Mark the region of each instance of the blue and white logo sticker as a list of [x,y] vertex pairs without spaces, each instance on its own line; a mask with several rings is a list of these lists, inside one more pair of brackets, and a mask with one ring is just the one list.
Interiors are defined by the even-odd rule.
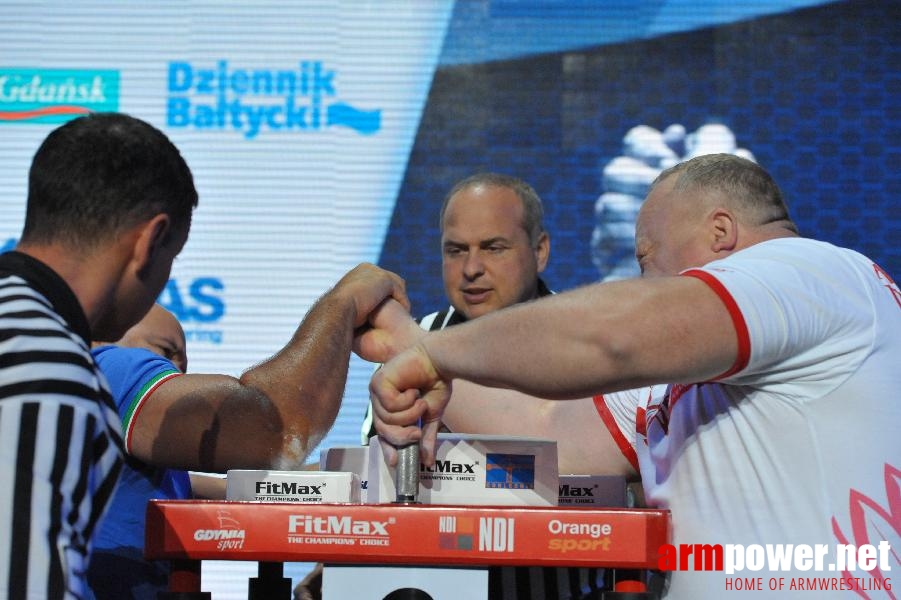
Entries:
[[183,61],[170,62],[168,68],[167,126],[171,128],[191,128],[199,130],[239,131],[249,140],[267,132],[317,132],[332,127],[346,127],[364,135],[374,134],[381,129],[381,110],[364,110],[340,100],[337,91],[337,70],[327,68],[320,60],[302,60],[293,69],[237,68],[225,60],[219,60],[212,68]]

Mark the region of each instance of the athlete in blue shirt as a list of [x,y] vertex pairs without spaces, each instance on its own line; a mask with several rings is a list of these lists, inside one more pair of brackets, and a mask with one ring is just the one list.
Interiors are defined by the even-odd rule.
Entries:
[[[94,552],[88,573],[89,584],[96,599],[130,598],[155,600],[157,592],[166,589],[169,569],[166,561],[148,561],[143,558],[145,508],[149,499],[187,499],[193,497],[190,477],[187,471],[152,466],[129,454],[108,512],[94,538]],[[175,317],[159,305],[155,305],[146,317],[129,331],[116,345],[102,345],[93,349],[92,354],[106,377],[126,436],[132,435],[137,415],[144,401],[164,382],[181,375],[187,364],[184,332]]]

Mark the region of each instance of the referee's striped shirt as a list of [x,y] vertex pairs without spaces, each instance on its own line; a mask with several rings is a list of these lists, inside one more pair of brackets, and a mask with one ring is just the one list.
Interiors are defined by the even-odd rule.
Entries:
[[86,597],[86,577],[91,537],[110,500],[123,460],[121,428],[105,382],[89,353],[90,328],[78,300],[63,280],[44,264],[22,253],[12,252],[0,255],[0,533],[0,599],[73,599]]

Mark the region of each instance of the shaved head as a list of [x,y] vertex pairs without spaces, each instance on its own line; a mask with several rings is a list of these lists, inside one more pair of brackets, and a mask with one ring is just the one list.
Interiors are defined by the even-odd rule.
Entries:
[[176,317],[170,311],[155,303],[145,317],[125,333],[125,334],[115,345],[148,349],[170,360],[184,373],[187,368],[186,343],[184,331]]

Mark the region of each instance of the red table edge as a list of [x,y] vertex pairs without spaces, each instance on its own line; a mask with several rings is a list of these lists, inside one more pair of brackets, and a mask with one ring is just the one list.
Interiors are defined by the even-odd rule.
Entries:
[[[466,506],[434,505],[275,503],[195,500],[153,500],[148,503],[146,516],[145,557],[154,560],[234,560],[268,562],[321,562],[349,564],[431,565],[436,566],[552,566],[657,569],[659,547],[669,542],[670,522],[669,510],[648,509],[509,506]],[[180,538],[173,524],[175,520],[199,514],[205,516],[222,509],[243,518],[251,514],[256,519],[260,511],[268,511],[278,516],[288,511],[297,511],[313,517],[317,515],[344,516],[363,520],[392,515],[398,519],[426,520],[434,519],[436,513],[476,519],[481,516],[496,518],[500,515],[514,517],[529,523],[551,518],[560,519],[567,515],[609,517],[644,528],[643,557],[626,561],[599,554],[588,557],[553,553],[525,557],[516,555],[471,553],[452,557],[431,551],[387,550],[376,548],[376,552],[350,553],[346,551],[330,552],[328,547],[315,547],[315,552],[306,546],[292,547],[291,553],[280,549],[272,550],[238,551],[227,553],[186,543]]]

